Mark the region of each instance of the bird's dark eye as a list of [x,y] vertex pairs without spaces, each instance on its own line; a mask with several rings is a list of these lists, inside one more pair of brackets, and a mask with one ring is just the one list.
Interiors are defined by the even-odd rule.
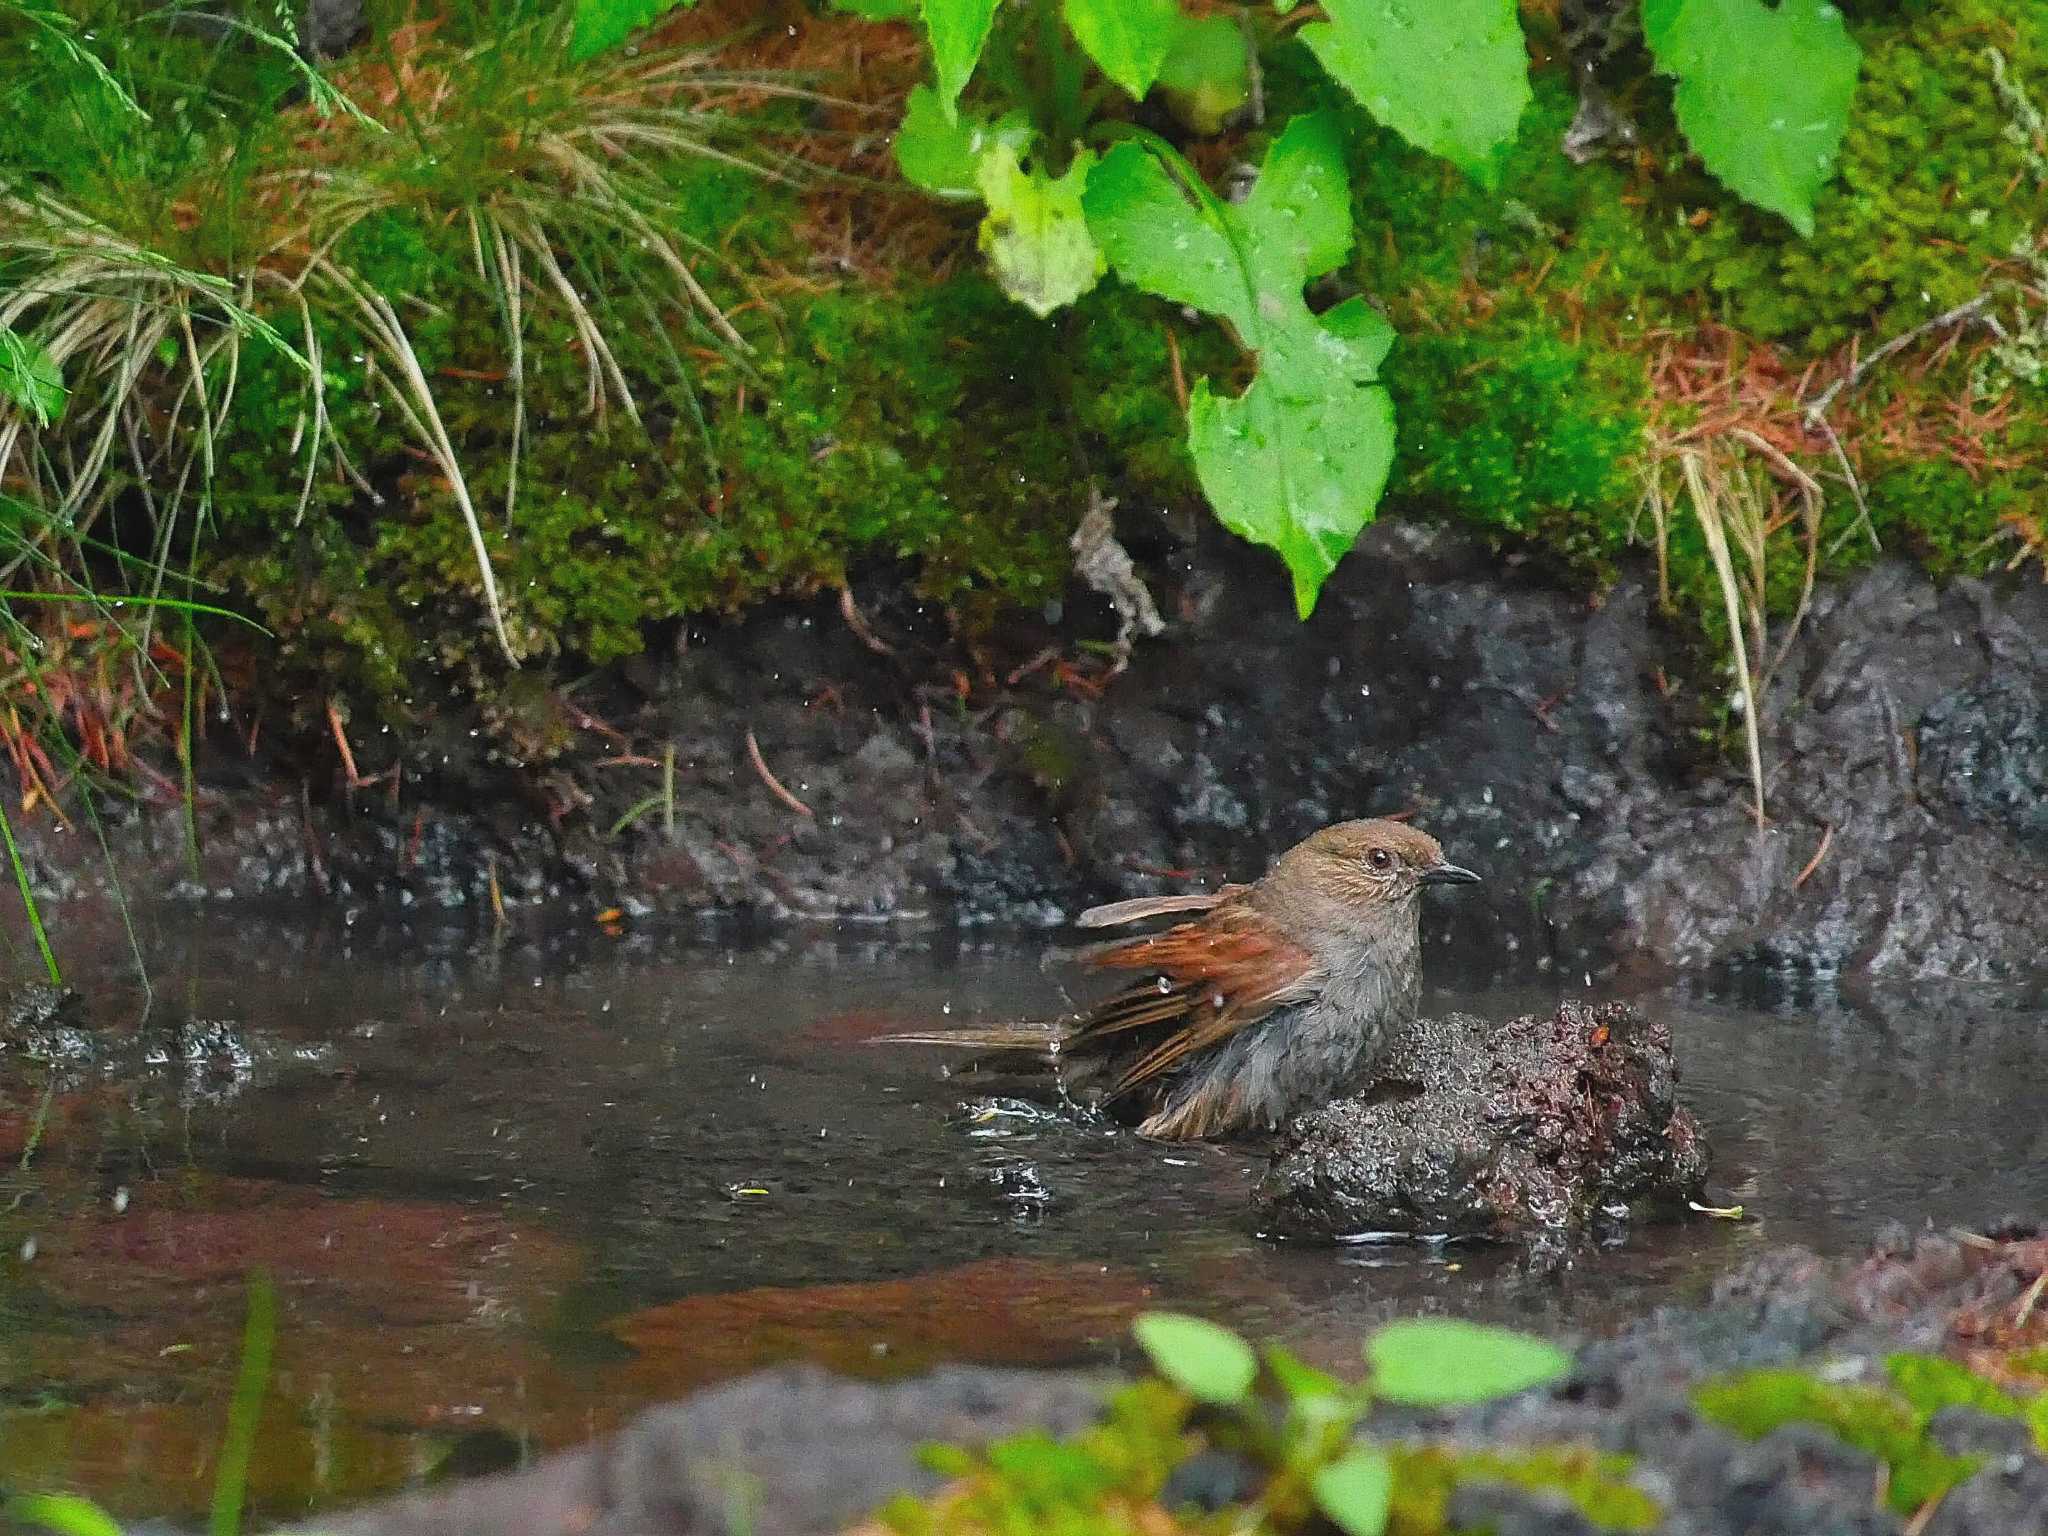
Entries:
[[1369,863],[1375,869],[1384,870],[1391,864],[1391,854],[1385,848],[1374,848],[1369,855]]

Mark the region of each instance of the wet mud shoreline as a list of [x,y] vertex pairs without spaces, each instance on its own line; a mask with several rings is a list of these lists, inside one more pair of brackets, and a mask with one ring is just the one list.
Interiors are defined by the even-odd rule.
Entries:
[[1267,566],[1211,542],[1157,589],[1170,643],[1140,644],[1121,677],[1077,647],[1107,620],[1084,604],[981,661],[990,690],[970,682],[937,622],[878,580],[851,620],[839,598],[771,605],[609,671],[579,693],[568,751],[541,769],[511,762],[452,707],[402,743],[392,734],[358,745],[359,772],[385,781],[349,792],[332,766],[210,752],[201,762],[196,873],[179,805],[111,814],[112,870],[92,838],[37,825],[26,834],[38,890],[55,901],[122,884],[204,900],[288,897],[326,904],[724,914],[761,920],[1053,926],[1091,901],[1240,879],[1315,826],[1359,814],[1412,814],[1487,881],[1431,915],[1426,938],[1466,974],[1525,968],[1750,966],[1821,978],[2013,978],[2037,969],[2048,933],[2048,590],[2034,582],[1936,584],[1897,562],[1823,589],[1765,701],[1768,823],[1757,828],[1739,764],[1700,743],[1701,701],[1674,696],[1650,586],[1629,578],[1591,608],[1457,538],[1390,522],[1371,529],[1306,626],[1294,620]]

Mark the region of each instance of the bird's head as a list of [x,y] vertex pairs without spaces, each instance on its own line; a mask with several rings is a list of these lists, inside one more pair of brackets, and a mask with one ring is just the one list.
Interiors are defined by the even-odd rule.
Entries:
[[1343,822],[1317,831],[1281,857],[1263,882],[1278,906],[1328,918],[1341,911],[1345,925],[1385,923],[1394,913],[1412,917],[1425,886],[1479,883],[1479,875],[1446,860],[1438,841],[1415,827],[1389,820],[1375,819]]

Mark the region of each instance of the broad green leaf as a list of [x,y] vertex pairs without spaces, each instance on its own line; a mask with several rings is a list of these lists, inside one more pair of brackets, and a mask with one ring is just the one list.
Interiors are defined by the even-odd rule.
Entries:
[[1084,202],[1091,232],[1113,268],[1124,281],[1172,302],[1249,324],[1249,276],[1222,225],[1198,213],[1155,156],[1134,142],[1114,145],[1092,171]]
[[1774,9],[1759,0],[1643,0],[1644,32],[1659,70],[1678,79],[1673,103],[1681,129],[1710,172],[1743,199],[1785,217],[1803,237],[1814,233],[1813,199],[1832,173],[1860,69],[1860,50],[1835,7],[1824,0],[1782,0]]
[[1257,1360],[1249,1345],[1234,1332],[1206,1320],[1184,1314],[1156,1312],[1141,1315],[1133,1325],[1134,1335],[1160,1374],[1198,1400],[1222,1406],[1236,1405],[1246,1399],[1257,1373]]
[[937,80],[939,105],[949,121],[955,118],[959,96],[974,71],[990,33],[997,0],[920,0],[920,8],[931,48]]
[[1192,393],[1189,416],[1189,442],[1199,482],[1224,524],[1242,536],[1276,550],[1291,570],[1298,616],[1310,616],[1322,586],[1354,542],[1378,501],[1390,472],[1394,439],[1392,402],[1373,368],[1362,366],[1365,349],[1322,345],[1327,336],[1312,320],[1304,329],[1274,335],[1260,355],[1261,371],[1237,399],[1217,398],[1201,380]]
[[1269,150],[1258,185],[1242,205],[1227,205],[1203,193],[1194,203],[1152,154],[1131,141],[1115,146],[1092,175],[1086,199],[1090,226],[1121,279],[1226,319],[1260,364],[1252,384],[1236,399],[1218,398],[1203,381],[1191,394],[1189,442],[1200,483],[1221,521],[1235,533],[1276,550],[1291,570],[1299,615],[1307,617],[1325,580],[1370,518],[1386,482],[1393,451],[1393,405],[1377,374],[1394,337],[1386,322],[1357,298],[1318,318],[1302,298],[1303,284],[1342,261],[1352,239],[1341,143],[1333,120],[1321,114],[1296,118]]
[[921,84],[909,94],[905,115],[893,144],[897,163],[908,181],[939,196],[964,200],[981,198],[978,170],[982,153],[993,143],[1006,142],[1021,156],[1034,136],[1027,118],[1020,112],[1011,112],[995,123],[977,115],[961,114],[949,122],[932,87]]
[[1348,182],[1341,141],[1334,118],[1324,113],[1296,119],[1272,146],[1244,206],[1244,216],[1259,242],[1260,269],[1277,286],[1291,282],[1294,287],[1339,265],[1351,249],[1352,237]]
[[1527,53],[1514,0],[1322,0],[1327,21],[1302,27],[1300,36],[1330,74],[1378,119],[1417,147],[1451,160],[1489,190],[1498,184],[1498,152],[1513,139],[1522,112],[1531,99]]
[[1143,98],[1157,78],[1181,18],[1177,0],[1064,0],[1064,16],[1077,41],[1106,76],[1134,98]]
[[1225,120],[1244,106],[1250,97],[1250,60],[1244,31],[1230,15],[1217,14],[1199,18],[1181,16],[1158,72],[1156,87],[1181,123],[1196,134],[1211,135],[1220,131]]
[[1376,1395],[1390,1401],[1427,1406],[1475,1402],[1508,1395],[1558,1380],[1570,1370],[1571,1354],[1542,1339],[1506,1330],[1449,1319],[1419,1319],[1391,1324],[1377,1331],[1367,1342],[1366,1355],[1372,1369],[1371,1386]]
[[1091,152],[1078,153],[1065,174],[1053,179],[1037,168],[1024,170],[1015,145],[998,139],[981,154],[977,180],[988,207],[978,240],[1006,294],[1042,318],[1092,289],[1104,270],[1104,258],[1090,234],[1081,199],[1095,158]]
[[61,371],[45,349],[35,342],[6,327],[0,327],[0,399],[12,401],[39,427],[45,427],[62,415],[68,398]]
[[569,49],[572,60],[583,61],[622,44],[629,36],[679,6],[693,7],[697,0],[575,0]]
[[1358,1447],[1316,1472],[1312,1486],[1318,1508],[1348,1536],[1381,1536],[1387,1527],[1392,1491],[1392,1467],[1385,1453],[1376,1448]]

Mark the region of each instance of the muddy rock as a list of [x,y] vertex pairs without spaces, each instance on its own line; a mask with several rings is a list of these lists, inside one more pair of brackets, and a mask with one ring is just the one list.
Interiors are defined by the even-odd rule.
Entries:
[[739,1536],[748,1533],[807,1536],[841,1532],[897,1492],[930,1492],[939,1479],[917,1461],[920,1448],[935,1441],[972,1446],[1035,1426],[1063,1436],[1087,1427],[1100,1413],[1103,1383],[1089,1376],[964,1368],[943,1369],[913,1381],[885,1384],[841,1380],[810,1366],[761,1373],[646,1413],[610,1439],[517,1472],[392,1501],[341,1519],[324,1519],[303,1528],[307,1536],[479,1536],[516,1531],[531,1536]]
[[1396,1038],[1368,1091],[1307,1113],[1289,1126],[1254,1194],[1261,1224],[1278,1235],[1327,1237],[1390,1234],[1506,1239],[1533,1235],[1573,1235],[1638,1208],[1675,1205],[1700,1194],[1709,1159],[1702,1132],[1676,1098],[1677,1075],[1668,1028],[1619,1003],[1591,1006],[1567,1001],[1550,1016],[1526,1015],[1497,1025],[1463,1013],[1417,1021]]

